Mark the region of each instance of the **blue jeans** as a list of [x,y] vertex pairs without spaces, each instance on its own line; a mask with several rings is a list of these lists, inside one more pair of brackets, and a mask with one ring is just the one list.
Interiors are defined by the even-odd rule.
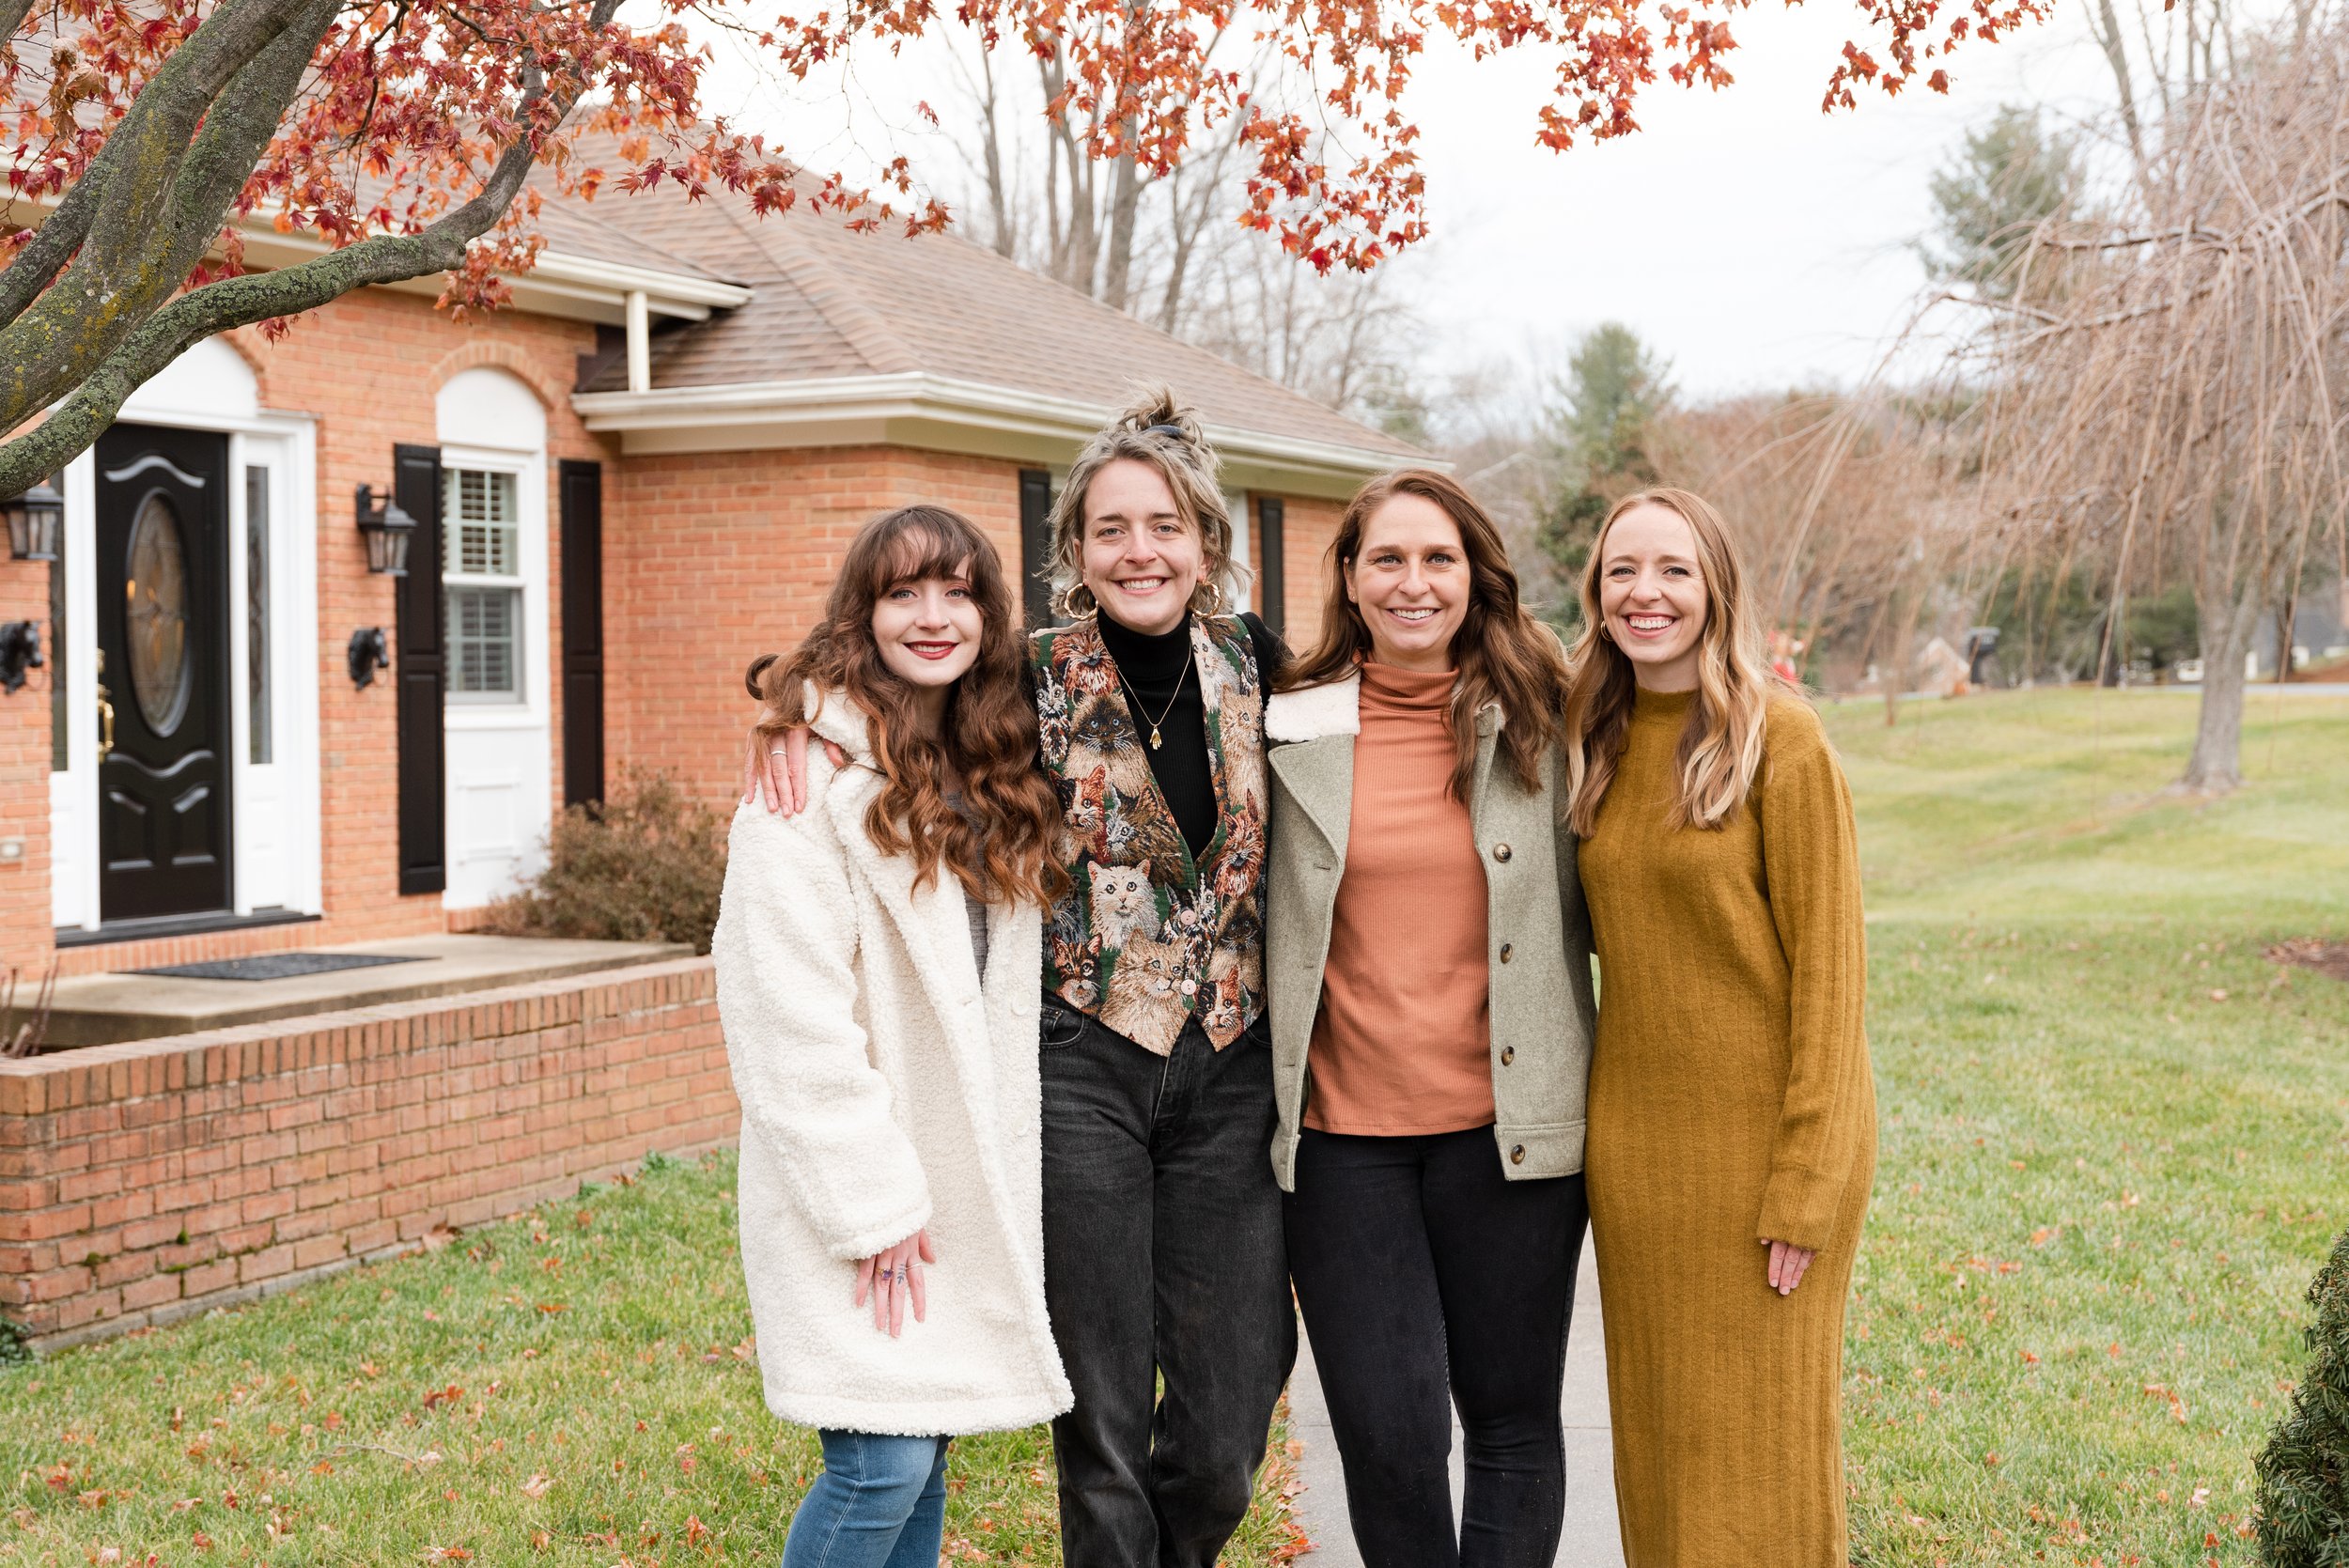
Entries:
[[886,1436],[828,1429],[820,1432],[825,1468],[810,1488],[791,1524],[782,1560],[783,1568],[936,1568],[943,1534],[947,1437]]

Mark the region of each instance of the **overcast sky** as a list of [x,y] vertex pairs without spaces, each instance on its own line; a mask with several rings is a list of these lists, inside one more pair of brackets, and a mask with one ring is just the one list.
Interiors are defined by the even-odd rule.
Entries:
[[[1927,177],[2001,101],[2038,101],[2070,114],[2093,112],[2110,87],[2072,0],[2059,0],[2055,20],[1991,46],[1968,45],[1951,61],[1952,94],[1862,95],[1859,109],[1823,116],[1817,104],[1858,12],[1836,0],[1786,9],[1764,3],[1734,18],[1735,85],[1716,94],[1655,85],[1639,101],[1639,134],[1555,155],[1532,143],[1547,71],[1533,56],[1478,61],[1431,49],[1405,103],[1421,129],[1435,240],[1397,274],[1428,326],[1430,372],[1560,360],[1576,334],[1606,318],[1625,320],[1672,360],[1675,383],[1692,396],[1861,379],[1872,369],[1925,281],[1913,246],[1931,222]],[[858,62],[848,98],[862,101],[851,137],[843,137],[836,83],[808,105],[723,48],[708,98],[815,165],[849,165],[894,140],[918,159],[944,151],[906,130],[915,100],[940,92],[934,67],[871,54]]]

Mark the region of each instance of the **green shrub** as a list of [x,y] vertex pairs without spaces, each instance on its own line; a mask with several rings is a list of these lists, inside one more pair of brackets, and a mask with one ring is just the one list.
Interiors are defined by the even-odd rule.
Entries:
[[2266,1568],[2342,1568],[2349,1563],[2349,1232],[2344,1232],[2308,1293],[2317,1316],[2306,1334],[2312,1358],[2268,1446],[2256,1459],[2258,1550]]
[[0,1366],[33,1361],[34,1355],[26,1342],[23,1328],[12,1321],[0,1315]]
[[661,940],[691,943],[697,954],[708,954],[718,913],[725,860],[727,820],[663,772],[626,769],[616,791],[599,807],[571,806],[549,832],[547,867],[530,884],[494,908],[487,928],[505,933],[615,940]]

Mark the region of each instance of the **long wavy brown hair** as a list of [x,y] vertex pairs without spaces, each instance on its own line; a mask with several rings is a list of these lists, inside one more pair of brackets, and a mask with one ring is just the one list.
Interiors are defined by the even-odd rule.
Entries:
[[[977,897],[1023,899],[1048,908],[1067,889],[1066,874],[1052,851],[1063,815],[1056,794],[1035,767],[1039,724],[1024,685],[1025,644],[1011,586],[994,546],[965,517],[942,507],[917,504],[877,517],[860,531],[846,552],[821,621],[791,655],[762,657],[750,667],[745,682],[767,711],[759,728],[761,745],[809,721],[805,693],[839,691],[866,715],[870,749],[886,784],[866,813],[865,832],[882,853],[910,853],[917,868],[916,888],[931,883],[942,865]],[[927,736],[915,715],[913,688],[888,669],[872,634],[873,607],[893,586],[929,578],[958,578],[967,582],[983,615],[978,659],[952,688],[937,739]],[[944,792],[952,777],[975,824],[948,804]]]
[[1700,644],[1699,684],[1676,753],[1681,788],[1671,817],[1674,826],[1719,830],[1747,797],[1762,761],[1768,702],[1773,692],[1793,689],[1767,667],[1736,541],[1718,510],[1703,498],[1684,489],[1659,487],[1626,496],[1610,509],[1594,543],[1579,584],[1584,628],[1569,656],[1576,675],[1564,722],[1568,825],[1579,836],[1590,835],[1626,739],[1638,689],[1632,664],[1606,629],[1600,605],[1608,534],[1618,520],[1642,505],[1660,505],[1687,520],[1695,541],[1697,564],[1707,593],[1707,614]]
[[1520,787],[1531,793],[1542,788],[1548,752],[1559,736],[1564,706],[1566,666],[1557,635],[1525,609],[1501,535],[1488,514],[1458,482],[1437,471],[1407,468],[1367,482],[1349,501],[1325,563],[1325,595],[1320,639],[1312,649],[1292,661],[1275,684],[1287,691],[1346,678],[1373,655],[1374,643],[1367,624],[1347,592],[1346,575],[1360,557],[1368,522],[1383,504],[1399,495],[1420,496],[1444,510],[1458,529],[1471,572],[1468,605],[1451,651],[1457,675],[1448,721],[1457,753],[1449,792],[1465,802],[1471,788],[1477,746],[1476,716],[1486,705],[1497,704],[1503,717],[1499,746]]

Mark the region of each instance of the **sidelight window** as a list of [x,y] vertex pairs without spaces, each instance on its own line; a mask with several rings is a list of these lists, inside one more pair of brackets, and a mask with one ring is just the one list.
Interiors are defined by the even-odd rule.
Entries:
[[521,567],[520,551],[519,475],[511,472],[451,467],[443,469],[444,582],[449,663],[448,691],[451,701],[516,702],[521,701]]
[[254,765],[269,765],[273,757],[272,698],[270,676],[270,469],[251,464],[244,469],[246,515],[247,673],[249,735],[248,760]]

